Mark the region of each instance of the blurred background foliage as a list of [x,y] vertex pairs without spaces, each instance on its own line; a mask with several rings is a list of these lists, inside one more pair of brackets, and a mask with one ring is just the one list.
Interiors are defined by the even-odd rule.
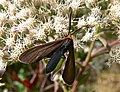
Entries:
[[[120,84],[120,65],[118,64],[112,64],[112,66],[110,68],[105,64],[97,60],[97,65],[91,66],[90,64],[88,70],[83,74],[79,82],[78,87],[76,92],[110,92],[119,92]],[[18,62],[18,63],[8,66],[6,71],[2,78],[1,82],[5,83],[5,86],[1,86],[0,88],[0,92],[36,92],[40,92],[43,81],[46,76],[44,70],[43,72],[38,74],[38,78],[36,82],[34,84],[31,89],[29,89],[19,82],[14,79],[14,75],[13,72],[16,72],[17,76],[22,80],[31,80],[31,79],[35,72],[36,73],[35,71],[39,64],[38,63],[29,65],[25,65]],[[64,85],[64,88],[63,85],[64,84],[58,84],[52,81],[50,75],[48,75],[44,88],[44,92],[54,92],[54,87],[58,87],[58,88],[57,92],[71,92],[71,90],[72,86],[70,86]],[[40,65],[41,66],[45,68],[44,66]],[[5,91],[5,90],[9,90],[10,91]],[[41,71],[42,69],[38,70]],[[3,90],[4,88],[4,91]]]

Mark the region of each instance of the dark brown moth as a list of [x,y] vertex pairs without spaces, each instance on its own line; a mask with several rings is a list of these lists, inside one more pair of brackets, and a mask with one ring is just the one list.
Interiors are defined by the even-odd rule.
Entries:
[[70,35],[68,35],[65,39],[54,41],[49,43],[45,43],[45,44],[33,47],[22,53],[19,57],[20,61],[23,63],[28,64],[39,61],[45,57],[46,57],[50,54],[52,54],[50,60],[47,65],[46,68],[46,73],[49,73],[53,71],[57,65],[61,58],[64,54],[65,52],[69,51],[69,54],[65,65],[65,69],[64,69],[62,77],[63,77],[64,81],[68,84],[72,84],[74,80],[75,76],[75,65],[74,52],[73,41]]
[[[24,52],[19,56],[20,61],[23,63],[28,64],[39,61],[45,57],[47,57],[51,55],[50,60],[46,66],[46,73],[49,73],[53,71],[57,65],[61,58],[64,54],[64,53],[68,51],[69,52],[63,73],[62,78],[63,76],[63,80],[68,84],[71,85],[73,83],[75,76],[75,62],[74,53],[73,40],[71,36],[72,35],[68,35],[67,37],[66,35],[66,38],[59,40],[43,44],[44,45],[39,45],[31,48]],[[72,11],[70,11],[69,27],[69,31],[71,28],[71,13]],[[71,8],[69,9],[71,10]]]

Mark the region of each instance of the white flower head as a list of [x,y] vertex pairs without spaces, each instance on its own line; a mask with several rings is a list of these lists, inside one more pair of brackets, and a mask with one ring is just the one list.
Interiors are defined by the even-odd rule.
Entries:
[[79,18],[77,26],[78,28],[82,28],[81,27],[86,25],[87,24],[84,17],[80,17],[82,18]]
[[112,47],[109,55],[110,55],[110,59],[109,57],[108,61],[113,63],[114,62],[119,63],[120,65],[120,44],[118,44]]
[[66,28],[67,27],[63,24],[59,24],[55,25],[56,34],[57,33],[58,33],[62,31],[64,31],[62,30]]
[[81,0],[67,0],[69,4],[69,7],[72,7],[73,11],[76,11],[79,7],[81,3]]
[[54,17],[54,25],[53,23],[54,28],[56,31],[56,33],[60,33],[61,32],[65,29],[66,29],[67,24],[68,26],[68,21],[63,17]]
[[24,25],[21,23],[17,26],[17,30],[18,29],[20,33],[24,32],[28,33],[29,29],[28,31],[28,26]]
[[91,8],[91,15],[93,15],[97,17],[99,17],[101,14],[101,10],[99,9],[102,9],[97,6],[93,8]]
[[31,30],[33,28],[35,20],[33,19],[35,18],[29,18],[25,21],[22,21],[18,26],[18,30],[20,30],[22,32],[28,32],[28,30]]
[[4,12],[0,12],[0,26],[1,26],[6,23],[7,19],[7,14]]
[[65,17],[59,16],[54,16],[54,25],[59,24],[64,24],[68,23],[68,22]]
[[5,45],[9,47],[13,46],[15,43],[14,37],[6,37],[8,38],[4,39],[5,41]]
[[88,29],[88,30],[81,40],[81,41],[85,42],[94,40],[95,38],[95,34],[96,30],[94,26],[93,28]]
[[8,4],[8,0],[0,0],[0,4],[5,8],[7,8]]
[[3,62],[2,58],[0,56],[0,76],[2,76],[6,70],[7,64],[7,62]]
[[16,17],[19,19],[27,19],[28,17],[33,16],[33,15],[35,12],[36,11],[34,7],[28,7],[30,8],[25,8],[21,9],[17,14],[16,12]]
[[98,1],[96,0],[85,0],[85,3],[88,8],[91,8],[91,5],[95,3],[95,1]]
[[18,20],[17,22],[17,17],[13,15],[12,15],[10,16],[9,17],[9,23],[13,24],[17,24]]
[[15,34],[20,32],[21,31],[17,28],[19,27],[14,26],[10,28],[12,29],[9,30],[10,33],[14,35]]
[[37,32],[38,33],[37,29],[33,29],[29,30],[29,35],[31,38],[36,37]]
[[86,3],[93,3],[97,0],[85,0]]
[[29,0],[14,0],[14,3],[19,7],[20,7],[29,2],[31,1]]
[[91,15],[89,16],[88,16],[86,20],[87,24],[93,26],[97,24],[98,24],[98,18],[92,15]]
[[115,0],[111,5],[110,9],[108,10],[110,10],[110,14],[111,18],[118,19],[116,18],[120,18],[120,2]]
[[21,42],[16,42],[16,43],[13,49],[11,50],[10,54],[10,58],[11,62],[12,60],[16,60],[21,53],[24,46],[24,44],[19,43]]
[[0,36],[1,38],[3,31],[4,33],[4,27],[0,27]]
[[28,28],[29,28],[33,27],[35,20],[36,19],[32,18],[28,17],[30,18],[26,19],[26,21],[22,23],[22,24]]
[[54,29],[52,22],[53,21],[47,20],[49,21],[44,23],[44,25],[42,22],[42,27],[45,31],[49,31],[50,29]]
[[32,44],[33,40],[32,42],[32,37],[28,35],[26,35],[28,36],[23,38],[23,42],[25,46]]
[[2,50],[0,50],[0,58],[2,58],[4,54]]
[[9,15],[15,15],[17,10],[17,8],[14,3],[13,5],[10,1],[8,4],[8,11]]
[[76,51],[80,51],[82,47],[83,50],[83,48],[82,44],[80,40],[76,39],[75,41],[74,39],[74,49],[75,47]]
[[36,30],[37,34],[36,32],[35,37],[38,41],[38,39],[42,40],[46,38],[46,35],[44,29],[41,27],[40,27],[36,29],[37,31]]

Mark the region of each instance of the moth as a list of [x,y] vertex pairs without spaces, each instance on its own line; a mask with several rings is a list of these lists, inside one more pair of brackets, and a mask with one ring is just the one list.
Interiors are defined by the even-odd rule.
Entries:
[[[61,58],[64,54],[65,53],[68,51],[69,53],[66,61],[64,70],[62,75],[63,79],[67,84],[71,85],[73,82],[75,78],[75,62],[74,51],[73,40],[71,36],[72,35],[67,35],[64,39],[58,40],[52,42],[46,43],[45,44],[36,46],[29,49],[24,52],[19,56],[19,60],[23,63],[28,64],[39,61],[44,58],[50,56],[51,56],[50,59],[50,60],[46,66],[46,73],[49,73],[53,71],[59,62]],[[71,28],[71,18],[70,16],[69,29]]]
[[62,76],[64,81],[68,84],[69,84],[69,85],[73,83],[75,76],[75,62],[74,53],[73,40],[71,36],[69,35],[67,36],[65,36],[67,37],[61,40],[53,41],[54,42],[45,43],[45,44],[33,47],[22,53],[19,57],[20,61],[23,63],[28,64],[39,61],[45,57],[49,56],[50,55],[51,55],[50,60],[46,66],[46,73],[49,73],[53,71],[57,65],[61,58],[64,54],[65,52],[69,51],[69,56],[68,54],[67,60],[65,66],[65,70],[64,68],[63,74]]

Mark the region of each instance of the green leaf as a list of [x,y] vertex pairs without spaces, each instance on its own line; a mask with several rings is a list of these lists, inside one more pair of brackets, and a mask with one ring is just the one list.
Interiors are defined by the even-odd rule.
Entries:
[[18,92],[24,92],[25,88],[25,86],[20,83],[16,81],[14,83],[18,88]]
[[64,59],[61,59],[54,70],[54,72],[56,72],[61,68],[62,64],[64,61]]

